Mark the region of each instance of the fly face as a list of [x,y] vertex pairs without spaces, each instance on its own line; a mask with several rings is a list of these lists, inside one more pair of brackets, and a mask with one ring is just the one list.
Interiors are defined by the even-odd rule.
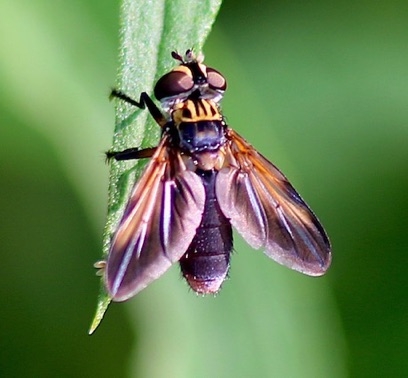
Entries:
[[107,290],[113,300],[122,301],[132,297],[165,272],[173,263],[180,262],[182,273],[193,290],[202,294],[217,293],[228,274],[233,243],[232,226],[256,249],[262,248],[266,255],[279,263],[308,275],[315,276],[324,274],[331,262],[331,248],[327,235],[316,217],[282,173],[233,130],[226,125],[218,104],[226,87],[226,81],[220,73],[205,66],[188,51],[184,60],[175,52],[172,56],[181,62],[180,66],[162,77],[155,86],[155,94],[171,115],[167,119],[146,93],[142,93],[138,102],[115,90],[111,94],[140,108],[146,107],[163,130],[161,141],[157,147],[143,150],[133,148],[120,152],[109,152],[108,156],[120,160],[152,157],[140,180],[135,184],[119,225],[113,237],[104,273]]
[[199,56],[196,58],[191,50],[187,50],[184,60],[179,54],[172,52],[173,59],[174,58],[182,63],[166,74],[161,77],[155,85],[154,92],[156,99],[160,101],[163,107],[167,111],[171,111],[175,104],[184,101],[192,96],[196,98],[205,99],[209,99],[215,102],[219,102],[222,98],[227,86],[226,81],[222,74],[216,70],[207,66],[202,63],[203,57]]

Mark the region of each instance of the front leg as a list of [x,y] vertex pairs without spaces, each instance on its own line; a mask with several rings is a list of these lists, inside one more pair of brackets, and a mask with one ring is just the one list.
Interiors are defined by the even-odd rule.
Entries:
[[113,89],[110,95],[110,99],[114,98],[118,98],[128,103],[141,109],[145,109],[146,106],[150,113],[155,120],[162,128],[166,125],[167,121],[163,114],[150,97],[146,92],[142,92],[140,96],[139,102],[138,102],[120,91]]

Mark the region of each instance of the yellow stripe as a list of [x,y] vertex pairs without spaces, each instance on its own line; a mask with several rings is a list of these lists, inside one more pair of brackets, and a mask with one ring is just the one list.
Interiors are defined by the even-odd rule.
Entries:
[[177,104],[172,114],[173,121],[177,124],[184,122],[214,121],[221,121],[222,117],[217,106],[213,101],[200,99],[198,100],[188,100],[184,102]]

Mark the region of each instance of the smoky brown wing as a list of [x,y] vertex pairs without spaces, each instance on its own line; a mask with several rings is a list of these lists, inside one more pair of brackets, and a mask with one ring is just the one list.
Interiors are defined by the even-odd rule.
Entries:
[[185,252],[190,244],[200,223],[204,207],[205,195],[204,189],[200,179],[195,173],[187,170],[179,154],[168,147],[166,135],[161,142],[139,181],[135,184],[128,203],[112,242],[108,257],[106,271],[106,285],[109,293],[114,301],[123,301],[138,293],[154,280],[161,276],[171,265],[179,260]]
[[317,218],[281,172],[235,132],[229,128],[226,157],[226,165],[218,173],[216,185],[216,195],[223,213],[230,219],[232,224],[250,245],[257,249],[263,247],[266,255],[283,265],[308,275],[314,276],[323,275],[331,263],[331,249],[329,240],[323,228]]

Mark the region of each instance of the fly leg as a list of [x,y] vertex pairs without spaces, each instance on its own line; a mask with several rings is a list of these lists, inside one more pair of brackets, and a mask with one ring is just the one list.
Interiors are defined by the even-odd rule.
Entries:
[[131,148],[121,151],[110,151],[106,152],[106,159],[108,162],[113,158],[118,161],[135,159],[148,158],[152,157],[157,148],[158,147],[152,147],[143,149],[135,148]]
[[[159,125],[163,128],[167,123],[166,119],[160,110],[146,92],[142,92],[140,95],[139,101],[137,101],[120,91],[113,89],[110,95],[110,99],[117,98],[126,102],[141,109],[147,108],[152,116]],[[131,148],[121,151],[110,151],[106,152],[106,160],[109,162],[113,158],[118,161],[135,159],[148,158],[152,157],[155,151],[156,151],[156,147],[152,147],[150,148],[141,149],[137,148]]]
[[114,98],[118,98],[128,103],[141,109],[147,108],[152,116],[155,120],[162,128],[166,125],[167,121],[163,114],[150,97],[146,92],[141,92],[139,102],[133,99],[122,92],[117,90],[113,89],[110,95],[110,99]]

